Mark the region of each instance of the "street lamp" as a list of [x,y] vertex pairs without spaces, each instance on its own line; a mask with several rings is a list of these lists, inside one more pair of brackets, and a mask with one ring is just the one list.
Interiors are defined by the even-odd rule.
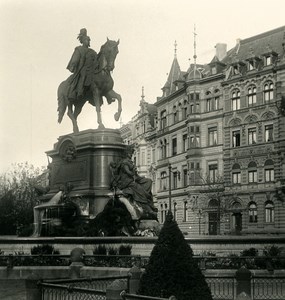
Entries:
[[[172,171],[172,167],[170,162],[168,165],[168,171],[169,175],[168,173],[169,181],[169,210],[171,213],[172,201],[172,189],[171,174],[173,173]],[[177,171],[178,180],[180,180],[180,173],[181,172]]]
[[171,213],[171,199],[172,201],[171,196],[171,177],[172,167],[170,163],[168,164],[169,176],[169,210]]

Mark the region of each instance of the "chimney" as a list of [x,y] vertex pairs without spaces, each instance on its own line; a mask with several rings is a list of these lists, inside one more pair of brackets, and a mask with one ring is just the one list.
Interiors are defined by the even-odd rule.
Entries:
[[227,44],[221,43],[217,43],[215,47],[216,49],[216,56],[219,60],[220,61],[226,57],[227,51]]

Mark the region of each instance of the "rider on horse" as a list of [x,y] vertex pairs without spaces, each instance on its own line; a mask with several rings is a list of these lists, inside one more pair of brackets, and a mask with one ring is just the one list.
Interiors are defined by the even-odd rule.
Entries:
[[68,64],[67,69],[73,73],[68,79],[69,84],[68,95],[68,99],[81,99],[94,82],[94,71],[98,64],[97,58],[97,54],[94,50],[90,48],[90,38],[87,34],[87,30],[83,27],[78,35],[78,39],[82,45],[75,48],[74,52]]

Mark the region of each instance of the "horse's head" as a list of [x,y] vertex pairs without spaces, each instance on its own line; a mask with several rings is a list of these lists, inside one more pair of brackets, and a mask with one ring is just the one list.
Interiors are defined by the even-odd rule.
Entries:
[[115,65],[115,60],[117,55],[119,51],[118,50],[119,40],[117,41],[109,40],[107,37],[107,42],[103,45],[101,46],[100,53],[104,55],[106,62],[106,66],[109,71],[111,71],[114,69]]

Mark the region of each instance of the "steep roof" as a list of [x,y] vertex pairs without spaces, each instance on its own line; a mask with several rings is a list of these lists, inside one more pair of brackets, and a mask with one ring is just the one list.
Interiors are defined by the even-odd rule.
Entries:
[[176,81],[181,79],[181,72],[179,64],[176,55],[173,60],[171,68],[166,82],[162,89],[166,89],[167,87],[169,90],[169,94],[174,93],[172,92],[176,91],[176,87],[175,83]]
[[283,47],[282,45],[285,41],[285,26],[280,27],[255,36],[239,41],[236,46],[227,52],[227,56],[221,61],[224,63],[229,64],[233,63],[236,59],[239,60],[245,60],[253,56],[251,55],[257,56],[261,56],[272,51],[279,54],[283,53]]

